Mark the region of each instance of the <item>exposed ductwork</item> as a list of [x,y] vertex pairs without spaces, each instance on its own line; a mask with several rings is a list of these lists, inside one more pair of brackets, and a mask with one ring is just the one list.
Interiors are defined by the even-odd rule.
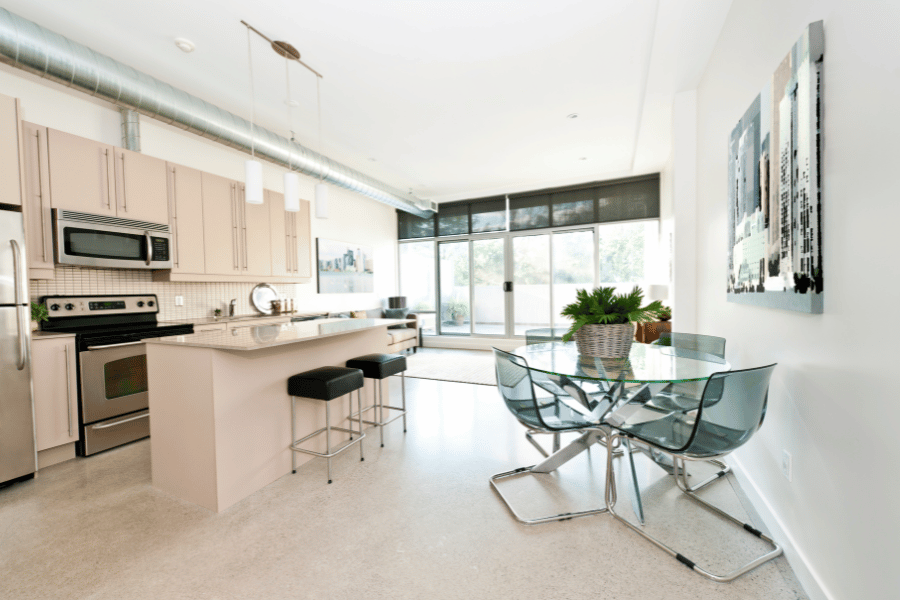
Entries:
[[120,108],[122,136],[122,147],[136,152],[141,152],[140,139],[140,129],[139,114],[134,110],[127,108]]
[[[249,153],[251,146],[251,124],[244,119],[40,26],[0,7],[0,61],[113,103],[124,109],[129,109],[239,150]],[[252,129],[255,154],[268,161],[369,197],[404,211],[423,217],[429,216],[433,213],[420,207],[420,200],[265,129],[256,126]],[[123,118],[123,137],[127,123]]]

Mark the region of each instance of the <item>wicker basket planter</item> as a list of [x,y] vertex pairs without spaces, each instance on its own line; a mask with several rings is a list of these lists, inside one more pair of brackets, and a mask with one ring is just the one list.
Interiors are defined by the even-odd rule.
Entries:
[[635,336],[635,325],[631,323],[614,325],[604,324],[588,324],[583,326],[575,333],[574,337],[579,354],[589,356],[607,358],[620,358],[628,356]]

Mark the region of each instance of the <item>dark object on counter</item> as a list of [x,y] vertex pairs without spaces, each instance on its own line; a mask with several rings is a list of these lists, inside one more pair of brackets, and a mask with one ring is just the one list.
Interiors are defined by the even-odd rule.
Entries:
[[404,296],[397,296],[393,297],[388,297],[388,308],[405,308],[407,305],[407,298]]

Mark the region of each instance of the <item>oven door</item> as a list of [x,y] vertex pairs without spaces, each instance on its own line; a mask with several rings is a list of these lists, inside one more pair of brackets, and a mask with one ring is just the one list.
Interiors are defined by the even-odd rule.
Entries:
[[148,408],[148,382],[145,344],[139,340],[122,343],[91,345],[79,353],[81,381],[82,419],[85,424],[91,423],[142,409]]

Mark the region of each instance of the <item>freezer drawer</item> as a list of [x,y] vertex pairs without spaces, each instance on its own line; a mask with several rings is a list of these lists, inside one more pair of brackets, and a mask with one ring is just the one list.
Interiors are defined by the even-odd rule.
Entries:
[[139,412],[123,415],[103,421],[84,426],[83,433],[84,455],[86,456],[112,448],[116,446],[150,436],[149,421],[149,410]]

